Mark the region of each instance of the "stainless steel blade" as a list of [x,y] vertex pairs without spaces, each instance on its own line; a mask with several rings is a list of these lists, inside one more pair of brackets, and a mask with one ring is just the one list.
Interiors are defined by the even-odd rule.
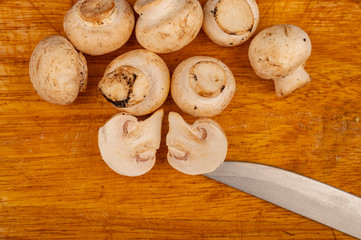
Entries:
[[328,185],[301,175],[277,168],[260,164],[244,162],[225,162],[215,171],[204,176],[206,176],[237,189],[272,203],[286,209],[316,221],[357,238],[361,239],[361,198]]

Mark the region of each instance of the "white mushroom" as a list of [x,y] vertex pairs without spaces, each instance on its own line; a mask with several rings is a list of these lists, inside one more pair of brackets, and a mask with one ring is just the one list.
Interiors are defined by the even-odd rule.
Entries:
[[224,63],[217,59],[205,56],[196,56],[185,60],[178,65],[173,73],[171,85],[171,94],[173,99],[181,110],[195,117],[212,117],[222,112],[230,102],[234,95],[236,87],[235,79],[231,71]]
[[92,55],[102,55],[116,50],[124,45],[130,37],[134,27],[135,21],[133,11],[130,5],[124,0],[79,0],[74,5],[66,14],[64,20],[64,29],[68,38],[79,51]]
[[248,40],[252,36],[259,24],[259,11],[258,6],[255,0],[208,0],[203,9],[204,13],[203,29],[207,36],[214,42],[219,45],[229,47],[236,46]]
[[138,122],[137,118],[130,115],[124,115],[120,113],[112,117],[104,126],[99,129],[98,138],[98,142],[101,155],[103,159],[110,168],[119,174],[127,176],[138,176],[146,173],[154,166],[156,159],[156,151],[160,148],[161,134],[161,129],[163,114],[163,109],[156,112],[146,120]]
[[171,166],[181,172],[192,175],[209,173],[213,171],[223,163],[227,154],[228,145],[226,136],[220,125],[216,122],[207,118],[202,118],[198,120],[192,125],[187,124],[180,115],[174,112],[169,112],[169,131],[166,138],[166,143],[168,147],[168,152],[167,159]]
[[196,36],[202,27],[203,15],[202,8],[198,0],[136,0],[134,7],[135,11],[140,15],[137,21],[135,31],[138,42],[145,48],[157,53],[168,53],[176,51],[182,48],[191,42]]
[[305,63],[311,53],[311,41],[307,33],[297,26],[291,25],[276,25],[261,31],[252,41],[249,48],[249,59],[253,69],[258,76],[264,79],[273,79],[275,84],[276,95],[280,97],[287,95],[295,90],[304,86],[311,81],[311,77],[304,69]]
[[98,86],[101,93],[110,103],[120,111],[129,113],[136,116],[145,115],[154,111],[161,106],[168,96],[170,81],[169,71],[164,61],[157,55],[151,51],[138,49],[140,50],[133,50],[118,57],[111,62],[106,69],[103,77]]
[[32,53],[29,64],[29,75],[34,88],[41,98],[51,103],[63,105],[69,104],[76,99],[80,91],[85,91],[87,84],[87,79],[88,73],[86,60],[82,53],[78,53],[71,43],[64,37],[56,35],[57,36],[50,36],[40,41]]

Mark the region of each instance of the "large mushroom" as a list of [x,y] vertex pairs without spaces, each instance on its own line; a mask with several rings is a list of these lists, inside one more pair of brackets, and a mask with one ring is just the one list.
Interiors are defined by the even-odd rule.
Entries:
[[61,36],[56,35],[50,36],[40,41],[33,51],[29,64],[29,75],[34,88],[40,97],[51,103],[65,105],[72,103],[77,97],[80,91],[85,91],[87,84],[88,71],[86,60],[82,53],[78,53],[71,43],[65,38]]
[[159,56],[152,52],[147,50],[140,49],[138,50],[133,50],[118,57],[111,62],[106,69],[102,79],[98,84],[101,94],[115,107],[119,110],[137,116],[149,114],[161,106],[166,99],[169,93],[170,77],[169,71],[167,65]]
[[275,85],[276,95],[280,97],[288,95],[295,90],[304,86],[310,82],[311,78],[304,68],[306,60],[308,59],[311,53],[311,41],[307,33],[297,26],[291,25],[275,25],[261,31],[252,41],[249,48],[249,58],[252,68],[258,76],[264,79],[273,79]]
[[68,38],[79,51],[91,55],[101,55],[112,52],[123,46],[127,41],[129,39],[134,28],[135,21],[133,12],[131,6],[124,0],[79,0],[74,5],[66,14],[64,20],[64,29]]
[[161,109],[154,113],[152,116],[145,120],[139,122],[136,117],[129,115],[125,115],[120,113],[112,117],[104,126],[99,129],[98,138],[98,143],[102,158],[110,168],[119,174],[127,176],[138,176],[146,173],[154,166],[156,159],[156,152],[160,145],[161,137],[161,129],[163,114],[163,110]]
[[216,122],[207,118],[202,118],[195,121],[193,125],[187,124],[180,115],[174,112],[169,112],[169,131],[166,138],[166,143],[168,147],[168,152],[167,159],[171,166],[177,170],[186,174],[195,175],[208,173],[213,171],[223,163],[227,154],[228,145],[226,136],[220,125]]
[[222,112],[227,107],[234,95],[236,88],[236,83],[232,73],[228,66],[219,60],[211,57],[203,56],[197,56],[186,59],[176,67],[172,76],[171,89],[171,94],[174,101],[182,111],[196,117],[212,117]]
[[202,27],[203,15],[202,8],[198,0],[138,0],[135,2],[134,9],[139,15],[136,25],[135,31],[138,42],[145,48],[157,53],[168,53],[176,51],[182,48],[191,42],[196,36]]
[[255,0],[208,0],[203,9],[204,13],[203,29],[206,34],[212,41],[221,46],[230,47],[236,46],[248,40],[255,32],[259,23],[259,11],[258,6]]

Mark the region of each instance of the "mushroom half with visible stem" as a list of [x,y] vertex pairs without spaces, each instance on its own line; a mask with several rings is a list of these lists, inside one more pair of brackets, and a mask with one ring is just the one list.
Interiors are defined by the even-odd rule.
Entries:
[[212,117],[222,112],[227,107],[234,95],[236,88],[236,83],[233,75],[230,69],[224,63],[217,59],[205,56],[196,56],[187,59],[180,63],[176,68],[172,76],[171,89],[172,98],[181,110],[195,117]]
[[82,52],[91,55],[103,55],[115,51],[124,45],[130,37],[135,25],[135,20],[133,11],[130,5],[124,0],[79,0],[74,5],[67,13],[65,16],[63,25],[66,35],[76,48]]
[[111,62],[106,69],[102,79],[98,84],[100,92],[111,104],[119,110],[137,116],[149,114],[161,106],[168,96],[170,81],[170,76],[168,68],[164,61],[157,55],[151,51],[138,49],[140,50],[133,50],[118,57]]
[[255,0],[208,0],[203,9],[204,12],[203,29],[207,36],[214,42],[219,45],[227,47],[231,47],[239,45],[248,40],[253,35],[257,28],[259,23],[259,11],[258,6]]
[[135,11],[139,14],[135,29],[136,37],[141,46],[156,53],[168,53],[176,51],[182,48],[191,42],[196,37],[202,26],[203,16],[202,8],[198,0],[136,0],[134,7]]
[[293,25],[275,25],[261,31],[252,41],[249,48],[249,59],[253,69],[258,76],[264,79],[273,79],[274,81],[276,94],[279,97],[285,96],[309,83],[311,79],[310,75],[304,69],[305,63],[311,54],[311,40],[305,31],[298,27]]
[[168,147],[168,152],[167,159],[171,166],[177,170],[186,174],[194,175],[212,172],[222,164],[226,158],[228,146],[226,135],[220,125],[216,122],[207,118],[202,118],[195,121],[193,125],[187,124],[179,114],[174,112],[169,112],[169,131],[166,138],[166,143]]
[[65,38],[58,35],[54,35],[41,40],[32,53],[29,64],[29,75],[34,88],[40,97],[51,103],[65,105],[72,103],[77,97],[79,93],[85,91],[87,84],[88,71],[87,62],[82,53],[77,52],[71,43]]
[[120,113],[112,117],[104,126],[99,129],[98,138],[98,143],[102,158],[110,168],[119,174],[127,176],[138,176],[146,173],[154,166],[156,159],[156,152],[160,145],[161,137],[161,130],[163,114],[163,109],[162,109],[155,112],[152,116],[145,120],[139,122],[136,117],[129,115],[125,115]]

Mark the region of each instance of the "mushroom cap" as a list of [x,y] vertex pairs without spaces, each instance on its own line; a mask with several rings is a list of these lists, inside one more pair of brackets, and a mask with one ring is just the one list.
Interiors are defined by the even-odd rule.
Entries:
[[99,90],[110,103],[119,110],[134,115],[139,116],[148,114],[159,108],[164,102],[168,96],[170,84],[170,76],[168,68],[165,62],[156,54],[150,51],[142,49],[138,49],[126,53],[113,60],[106,68],[103,78],[99,83]]
[[136,117],[119,113],[112,117],[104,126],[99,129],[98,138],[98,142],[101,155],[103,159],[110,168],[119,174],[127,176],[138,176],[146,173],[154,166],[156,159],[156,152],[160,145],[161,137],[161,130],[163,114],[163,109],[160,109],[147,119],[143,121],[138,121]]
[[68,38],[78,50],[90,55],[103,55],[115,51],[124,45],[130,37],[134,28],[135,20],[133,11],[130,5],[124,0],[78,0],[66,14],[64,20],[64,29]]
[[137,21],[135,29],[136,37],[139,43],[145,48],[157,53],[170,53],[178,50],[189,44],[197,35],[201,28],[203,19],[203,14],[201,4],[196,0],[155,0],[151,1],[147,0],[137,0],[134,6],[136,12],[140,15]]
[[88,77],[87,63],[82,53],[78,53],[71,43],[65,38],[61,36],[55,35],[47,37],[40,41],[33,51],[29,64],[29,71],[30,79],[35,90],[41,98],[51,103],[63,105],[69,104],[77,98],[79,91],[85,90],[87,86],[87,75]]
[[253,35],[257,28],[259,23],[259,11],[258,6],[255,0],[208,0],[203,9],[204,14],[203,29],[207,36],[215,43],[222,46],[229,47],[237,46],[246,41]]
[[176,68],[172,76],[171,87],[171,94],[174,101],[181,110],[195,117],[212,117],[222,112],[227,107],[234,95],[236,88],[236,83],[233,75],[230,69],[224,63],[217,59],[205,56],[195,56],[182,61]]
[[294,70],[305,64],[306,61],[311,53],[311,41],[307,33],[297,26],[291,25],[276,25],[265,29],[258,33],[252,41],[249,48],[249,59],[252,67],[258,76],[264,79],[275,79],[292,74]]
[[179,114],[174,112],[169,112],[169,131],[166,138],[166,143],[168,147],[168,152],[167,159],[171,166],[177,170],[186,174],[195,175],[208,173],[213,171],[223,163],[227,154],[228,145],[226,136],[220,125],[216,122],[207,118],[202,118],[195,121],[193,125],[187,124]]

